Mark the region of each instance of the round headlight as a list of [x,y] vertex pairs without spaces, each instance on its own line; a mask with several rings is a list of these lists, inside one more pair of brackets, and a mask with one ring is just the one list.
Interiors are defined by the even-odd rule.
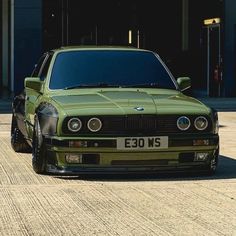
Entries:
[[81,129],[82,125],[82,123],[80,119],[76,118],[71,118],[68,122],[67,126],[70,131],[73,132],[77,132]]
[[189,129],[189,128],[191,124],[190,120],[189,118],[185,116],[182,116],[178,118],[177,122],[177,126],[180,130],[184,131],[188,129]]
[[99,131],[102,127],[102,123],[100,119],[96,118],[92,118],[88,121],[87,125],[88,129],[92,132],[95,132]]
[[194,125],[197,130],[205,130],[208,126],[208,120],[204,117],[202,116],[200,116],[196,118],[194,122]]

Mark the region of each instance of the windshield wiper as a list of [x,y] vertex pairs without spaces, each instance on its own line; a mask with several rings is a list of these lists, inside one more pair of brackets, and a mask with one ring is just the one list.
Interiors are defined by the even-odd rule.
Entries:
[[121,87],[130,88],[158,88],[158,84],[156,83],[145,83],[143,84],[139,84],[125,85]]
[[98,87],[101,88],[105,87],[103,88],[110,87],[121,87],[118,85],[112,85],[104,83],[97,83],[95,84],[81,84],[70,86],[64,88],[64,90],[67,90],[79,88],[94,88]]

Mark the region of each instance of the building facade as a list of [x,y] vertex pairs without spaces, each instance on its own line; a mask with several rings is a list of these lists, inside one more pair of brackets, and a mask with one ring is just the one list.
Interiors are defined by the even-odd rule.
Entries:
[[67,45],[127,45],[156,51],[168,65],[175,77],[182,76],[189,76],[192,80],[193,91],[209,96],[220,96],[225,97],[236,96],[236,0],[201,0],[197,1],[191,0],[148,0],[144,1],[130,0],[104,0],[96,1],[88,0],[84,1],[78,0],[2,0],[0,4],[1,19],[0,44],[0,90],[6,89],[16,94],[22,91],[25,77],[30,75],[39,57],[44,51]]

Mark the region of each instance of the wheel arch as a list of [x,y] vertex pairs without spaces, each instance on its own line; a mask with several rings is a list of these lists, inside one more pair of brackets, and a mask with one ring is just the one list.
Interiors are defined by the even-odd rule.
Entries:
[[41,131],[43,136],[48,135],[55,135],[57,132],[58,114],[57,110],[51,103],[45,102],[41,102],[35,111],[35,117],[37,117]]

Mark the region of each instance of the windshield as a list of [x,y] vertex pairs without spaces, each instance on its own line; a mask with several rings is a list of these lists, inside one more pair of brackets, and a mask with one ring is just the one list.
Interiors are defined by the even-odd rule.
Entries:
[[52,89],[66,89],[94,87],[152,87],[159,88],[176,89],[175,85],[167,71],[163,65],[153,52],[135,51],[103,50],[89,50],[87,51],[76,51],[62,52],[57,55],[53,68],[49,88]]

